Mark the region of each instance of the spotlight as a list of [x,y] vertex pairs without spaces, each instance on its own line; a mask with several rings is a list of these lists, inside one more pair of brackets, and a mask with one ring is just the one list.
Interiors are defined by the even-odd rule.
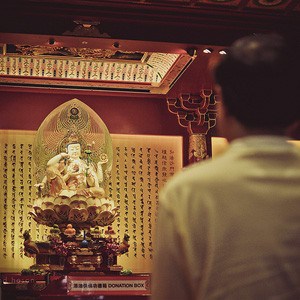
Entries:
[[113,43],[113,47],[115,48],[119,48],[120,47],[120,43],[116,41],[116,42]]
[[49,38],[49,42],[48,40],[49,45],[54,45],[55,41],[54,38]]
[[219,51],[219,54],[222,55],[226,55],[227,53],[228,52],[224,49],[223,49]]
[[197,54],[197,49],[192,47],[193,48],[189,48],[185,51],[192,57],[195,57]]
[[203,48],[203,53],[208,54],[209,54],[213,52],[213,49],[211,48],[205,48],[204,50]]

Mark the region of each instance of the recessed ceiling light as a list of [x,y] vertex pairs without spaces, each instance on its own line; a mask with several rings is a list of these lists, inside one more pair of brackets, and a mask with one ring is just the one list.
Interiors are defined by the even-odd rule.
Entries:
[[203,53],[208,54],[212,53],[213,51],[213,49],[211,48],[205,48],[203,51]]
[[221,55],[226,55],[227,54],[226,50],[222,49],[224,50],[220,50],[219,53]]

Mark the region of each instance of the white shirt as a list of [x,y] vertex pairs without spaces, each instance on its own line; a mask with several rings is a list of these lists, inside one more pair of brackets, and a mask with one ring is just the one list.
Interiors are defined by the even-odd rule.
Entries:
[[216,299],[229,300],[266,299],[300,299],[300,153],[297,148],[286,142],[284,138],[272,136],[252,136],[233,141],[224,154],[212,160],[199,163],[185,169],[171,179],[161,193],[155,245],[152,296],[153,300]]

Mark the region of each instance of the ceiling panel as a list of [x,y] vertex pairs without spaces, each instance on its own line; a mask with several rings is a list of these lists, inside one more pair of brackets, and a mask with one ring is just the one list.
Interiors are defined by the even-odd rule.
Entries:
[[[0,63],[0,82],[7,85],[42,86],[57,86],[57,88],[78,88],[117,90],[158,94],[166,94],[179,81],[180,86],[193,90],[190,86],[194,81],[189,79],[199,77],[203,81],[201,70],[206,68],[202,51],[206,46],[215,49],[215,53],[228,46],[236,39],[242,36],[255,33],[278,32],[296,40],[300,38],[300,0],[294,0],[135,0],[109,0],[103,1],[91,0],[5,0],[0,11],[0,42],[4,45],[14,45],[24,50],[16,53],[2,52]],[[57,71],[41,78],[40,74],[47,74],[47,65]],[[94,76],[88,75],[90,70],[97,70]],[[132,58],[140,56],[136,61]],[[26,49],[32,51],[26,54]],[[55,43],[49,43],[53,39]]]

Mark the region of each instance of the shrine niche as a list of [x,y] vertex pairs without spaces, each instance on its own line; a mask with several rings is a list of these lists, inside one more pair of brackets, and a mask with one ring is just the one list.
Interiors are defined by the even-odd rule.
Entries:
[[[122,243],[113,237],[114,231],[111,225],[119,214],[119,207],[115,206],[114,200],[107,196],[108,182],[111,176],[112,162],[112,141],[107,128],[99,116],[81,101],[73,99],[56,108],[45,119],[37,131],[33,145],[33,158],[35,165],[37,196],[32,205],[33,209],[30,213],[35,222],[51,227],[47,242],[31,242],[29,230],[23,233],[25,255],[36,257],[36,265],[44,269],[65,271],[92,270],[107,272],[112,271],[121,271],[122,267],[117,265],[117,256],[127,252],[129,247],[129,235],[125,232]],[[106,230],[100,228],[108,226]]]
[[[159,190],[173,174],[182,167],[182,136],[162,136],[110,134],[104,123],[93,110],[77,99],[73,99],[51,112],[41,125],[38,131],[0,130],[0,165],[3,175],[0,179],[0,184],[3,188],[4,196],[0,211],[0,217],[3,221],[0,236],[1,249],[0,272],[36,272],[65,273],[71,271],[98,271],[106,273],[113,272],[118,273],[130,269],[134,272],[150,272],[153,257],[155,224],[157,215]],[[68,168],[74,174],[70,178],[64,177]],[[68,156],[75,155],[79,156],[71,163]]]

